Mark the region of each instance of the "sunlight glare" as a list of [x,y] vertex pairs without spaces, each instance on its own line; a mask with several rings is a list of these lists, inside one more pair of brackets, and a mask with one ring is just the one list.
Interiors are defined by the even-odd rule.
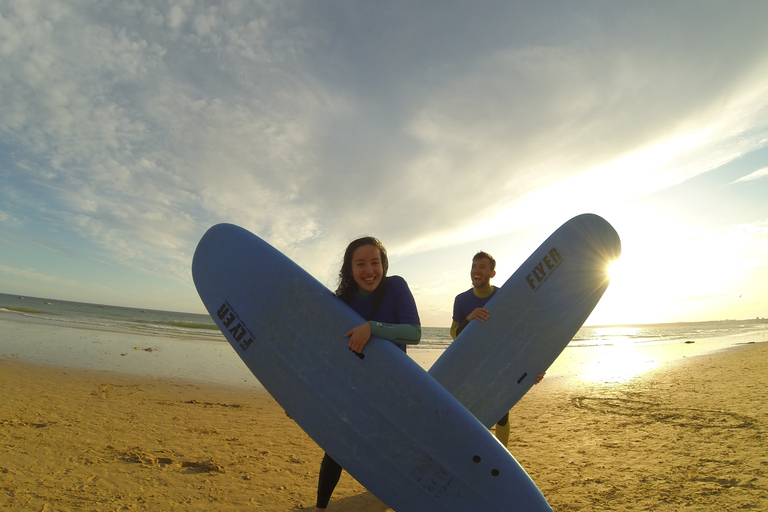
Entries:
[[[613,339],[613,344],[602,348],[599,355],[594,359],[580,376],[582,380],[594,382],[611,383],[618,383],[628,381],[659,366],[658,362],[643,356],[640,350],[632,344],[630,339],[618,332],[622,328],[613,328],[602,334],[610,335]],[[626,328],[631,330],[634,328]]]
[[612,282],[614,282],[621,279],[625,271],[621,258],[612,262],[608,266],[608,275]]

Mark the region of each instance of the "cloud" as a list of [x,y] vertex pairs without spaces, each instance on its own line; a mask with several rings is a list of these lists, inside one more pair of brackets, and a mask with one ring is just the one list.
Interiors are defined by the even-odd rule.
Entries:
[[732,183],[739,183],[752,181],[760,179],[768,176],[768,167],[766,167],[753,172],[736,180]]
[[[125,259],[142,254],[141,243],[161,249],[180,234],[197,235],[194,225],[220,219],[240,220],[258,231],[285,219],[302,219],[303,215],[289,205],[304,178],[296,171],[303,159],[316,103],[306,84],[281,69],[268,70],[271,55],[285,51],[266,23],[233,23],[236,12],[222,13],[231,19],[217,24],[214,9],[197,17],[192,27],[183,24],[189,17],[175,7],[163,15],[151,8],[132,10],[139,4],[122,4],[118,14],[96,8],[86,14],[69,9],[48,10],[46,3],[29,3],[11,10],[5,19],[9,31],[4,60],[10,72],[1,85],[9,93],[1,104],[3,143],[23,155],[14,164],[27,172],[13,176],[16,188],[36,189],[52,199],[84,237],[96,240]],[[176,31],[148,30],[142,23],[148,19],[165,23]],[[274,44],[276,51],[249,51]],[[213,31],[217,25],[222,27],[218,41]],[[250,64],[257,72],[243,72]]]
[[0,264],[0,272],[11,275],[20,277],[34,281],[51,282],[56,282],[74,287],[78,285],[78,281],[71,279],[62,279],[58,276],[54,276],[49,274],[41,273],[33,269],[27,268],[19,268],[6,265]]
[[192,249],[206,227],[218,222],[234,222],[254,231],[317,274],[332,274],[336,256],[350,238],[366,233],[381,237],[394,252],[422,251],[525,225],[556,203],[574,206],[645,193],[679,183],[759,146],[768,120],[766,38],[759,6],[692,12],[676,5],[656,4],[591,9],[564,3],[551,7],[512,4],[481,9],[455,3],[444,9],[428,6],[273,4],[184,2],[69,5],[32,0],[0,9],[0,120],[0,151],[10,155],[0,171],[9,216],[32,224],[34,214],[103,248],[117,263],[187,280]]

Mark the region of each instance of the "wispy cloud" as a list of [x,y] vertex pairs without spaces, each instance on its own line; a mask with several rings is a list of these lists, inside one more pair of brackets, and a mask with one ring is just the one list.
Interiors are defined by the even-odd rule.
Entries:
[[[261,235],[315,274],[331,275],[340,249],[351,237],[366,233],[381,236],[396,253],[423,251],[527,225],[553,206],[576,210],[599,201],[620,201],[675,185],[764,145],[768,131],[768,45],[763,4],[692,9],[664,2],[591,8],[566,2],[544,5],[513,3],[466,6],[461,3],[412,5],[362,4],[169,2],[72,3],[31,0],[2,4],[0,14],[0,160],[3,208],[9,218],[88,241],[121,264],[187,279],[192,249],[206,227],[218,222],[235,222]],[[765,169],[737,181],[762,178]]]
[[753,172],[734,181],[733,183],[739,183],[752,181],[760,179],[768,176],[768,167],[766,167]]
[[63,280],[58,276],[41,273],[33,269],[27,268],[18,268],[0,264],[0,271],[7,274],[21,277],[31,279],[35,281],[52,282],[57,282],[64,285],[71,286],[77,286],[78,284],[77,280],[67,279]]

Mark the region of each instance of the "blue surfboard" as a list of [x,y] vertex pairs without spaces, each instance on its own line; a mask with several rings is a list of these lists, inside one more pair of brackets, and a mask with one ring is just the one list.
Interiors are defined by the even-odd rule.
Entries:
[[609,284],[608,265],[620,256],[621,248],[619,236],[609,223],[597,215],[585,214],[569,220],[547,238],[490,299],[486,306],[489,311],[489,319],[483,322],[472,320],[430,369],[429,373],[460,401],[488,428],[505,415],[534,384],[538,375],[544,373],[560,354],[589,316]]
[[362,359],[349,350],[345,332],[365,321],[319,282],[269,244],[245,230],[227,223],[212,227],[202,238],[193,256],[192,269],[194,281],[202,301],[228,341],[263,386],[289,414],[333,458],[372,493],[397,512],[510,510],[511,505],[527,511],[552,511],[544,497],[520,465],[480,422],[455,398],[391,342],[373,337],[366,345]]

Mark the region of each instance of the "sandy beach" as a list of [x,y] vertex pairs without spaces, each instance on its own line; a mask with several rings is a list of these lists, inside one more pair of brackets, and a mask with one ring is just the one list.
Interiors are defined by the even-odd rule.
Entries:
[[[11,359],[0,359],[0,384],[4,397],[0,405],[0,506],[13,510],[59,511],[164,510],[252,510],[282,512],[311,510],[322,450],[291,420],[265,391],[31,364]],[[768,343],[748,343],[715,353],[687,358],[624,383],[568,385],[560,379],[543,380],[512,411],[513,432],[508,448],[537,483],[555,511],[622,510],[694,511],[729,510],[768,510],[768,455],[765,448],[768,431],[768,403],[765,399],[768,361]],[[328,510],[352,512],[383,512],[390,510],[345,472]]]

